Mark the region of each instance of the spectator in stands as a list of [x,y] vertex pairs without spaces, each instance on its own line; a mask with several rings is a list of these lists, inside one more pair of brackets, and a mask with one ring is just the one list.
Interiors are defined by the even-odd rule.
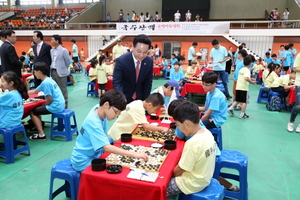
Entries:
[[198,13],[195,17],[195,21],[198,22],[200,18],[200,15]]
[[148,22],[150,21],[150,17],[151,17],[148,12],[146,12],[145,17],[145,21]]
[[224,93],[227,99],[228,100],[232,98],[229,93],[228,90],[228,86],[227,86],[225,70],[226,66],[226,61],[228,57],[228,54],[226,48],[220,45],[218,41],[219,40],[214,39],[212,42],[213,47],[211,50],[210,55],[212,62],[217,63],[213,68],[214,71],[218,76],[221,80],[224,87]]
[[280,18],[280,16],[277,8],[276,7],[273,11],[273,20],[281,19]]
[[106,17],[106,22],[110,23],[111,21],[111,17],[110,12],[107,12]]
[[27,15],[25,16],[23,17],[25,18],[23,18],[26,23],[29,19]]
[[67,77],[68,73],[69,75],[68,68],[70,63],[69,54],[68,50],[62,47],[62,43],[61,36],[59,35],[53,35],[51,39],[51,44],[53,47],[50,51],[52,63],[51,64],[51,76],[52,78],[57,84],[60,88],[63,94],[65,101],[65,108],[69,107],[68,106],[68,92],[66,87]]
[[124,14],[122,9],[121,8],[118,14],[118,20],[119,22],[123,22],[124,20]]
[[10,20],[8,23],[8,27],[11,28],[15,27],[14,26],[14,23]]
[[280,45],[280,50],[278,50],[278,58],[281,59],[282,59],[284,52],[285,52],[284,45]]
[[190,11],[189,9],[185,15],[186,21],[190,22],[192,17],[192,15]]
[[136,15],[135,11],[132,11],[132,15],[131,20],[134,22],[136,22]]
[[58,9],[56,13],[56,17],[57,17],[61,16],[61,14],[59,10]]
[[175,22],[179,22],[181,17],[180,11],[178,9],[174,15],[174,20]]
[[145,14],[144,16],[143,12],[141,12],[140,17],[140,22],[144,22],[145,20]]
[[[283,13],[282,21],[283,20],[288,20],[289,11],[287,7]],[[286,22],[281,23],[283,24],[284,27],[286,24]]]
[[[160,22],[161,20],[161,14],[157,13],[159,12],[157,10],[155,14],[157,14],[155,16],[155,20],[156,22]],[[152,18],[150,15],[150,20],[151,22],[151,18]]]

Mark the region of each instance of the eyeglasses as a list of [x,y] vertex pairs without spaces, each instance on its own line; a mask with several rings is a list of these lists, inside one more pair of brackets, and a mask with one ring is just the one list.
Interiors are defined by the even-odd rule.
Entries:
[[113,106],[111,106],[112,109],[116,115],[117,115],[121,114],[119,112],[115,110]]

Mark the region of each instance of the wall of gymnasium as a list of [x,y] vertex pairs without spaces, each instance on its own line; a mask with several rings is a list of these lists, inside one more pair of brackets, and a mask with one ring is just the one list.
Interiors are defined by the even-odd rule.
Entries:
[[[246,0],[228,0],[224,1],[220,0],[211,0],[210,19],[250,19],[265,18],[265,11],[266,9],[269,13],[273,8],[278,8],[279,12],[282,13],[286,7],[287,1],[289,1],[289,0],[282,0],[278,1],[270,0],[250,0],[252,1]],[[294,1],[295,0],[291,0],[290,1]],[[296,8],[299,9],[299,7]]]
[[290,16],[289,14],[289,19],[292,20],[299,20],[300,18],[300,16],[299,7],[295,1],[296,0],[287,0],[286,8],[290,9],[289,10]]
[[[88,9],[88,10],[82,13],[78,16],[74,18],[69,21],[71,23],[84,23],[89,22],[96,23],[96,22],[101,20],[102,18],[102,4],[100,3],[98,3],[93,6],[89,8]],[[71,24],[70,27],[72,26]]]
[[147,11],[151,16],[155,16],[155,12],[157,11],[161,13],[162,7],[162,0],[151,0],[153,1],[145,0],[138,0],[140,1],[134,0],[106,0],[106,12],[110,12],[111,18],[112,16],[112,21],[117,21],[119,12],[121,8],[125,14],[124,21],[126,18],[128,12],[132,17],[132,11],[135,11],[139,16],[142,11],[145,14]]

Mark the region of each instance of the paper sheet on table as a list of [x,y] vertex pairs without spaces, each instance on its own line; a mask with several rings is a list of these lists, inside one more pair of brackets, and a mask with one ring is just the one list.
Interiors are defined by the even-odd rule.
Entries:
[[211,61],[210,63],[209,61],[207,67],[211,69],[215,69],[213,68],[218,67],[219,62],[217,61]]

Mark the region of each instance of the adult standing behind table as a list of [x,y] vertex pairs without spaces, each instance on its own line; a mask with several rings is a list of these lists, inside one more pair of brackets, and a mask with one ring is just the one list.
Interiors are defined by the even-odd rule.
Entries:
[[15,50],[14,44],[15,44],[17,39],[14,31],[12,30],[7,30],[6,32],[5,30],[4,36],[6,40],[5,41],[2,45],[0,49],[1,64],[2,70],[3,73],[7,71],[12,71],[16,73],[19,78],[22,78],[21,70],[22,64],[22,62],[20,61],[18,56]]
[[61,36],[57,35],[53,35],[51,39],[51,44],[53,47],[50,52],[51,56],[52,63],[50,69],[51,67],[51,71],[50,73],[53,80],[57,83],[61,90],[63,94],[65,101],[65,108],[69,107],[68,106],[68,93],[66,85],[67,77],[68,73],[69,75],[68,67],[70,63],[69,51],[66,49],[62,47],[62,43]]
[[149,37],[142,34],[135,37],[133,43],[133,48],[132,52],[123,55],[116,60],[113,76],[113,85],[115,89],[123,93],[126,97],[128,103],[134,100],[145,100],[149,95],[151,90],[153,77],[153,61],[151,57],[147,56],[149,50],[151,45],[151,41]]
[[195,60],[196,54],[195,53],[195,49],[198,45],[198,43],[197,42],[193,42],[191,47],[189,48],[188,53],[188,66],[189,66],[193,65],[191,63],[192,60]]
[[214,64],[213,70],[218,76],[221,80],[225,90],[224,93],[227,99],[228,100],[232,98],[233,97],[229,95],[228,88],[226,80],[226,75],[225,71],[226,65],[226,61],[228,58],[228,54],[226,48],[220,45],[218,41],[219,40],[214,39],[212,42],[212,44],[214,48],[212,48],[210,53],[211,61],[218,63],[216,65]]
[[[0,49],[2,45],[4,43],[5,39],[4,31],[1,31],[0,34]],[[0,59],[0,78],[2,75],[2,70],[1,61],[1,57]]]
[[112,50],[113,56],[113,60],[117,59],[119,57],[124,54],[124,48],[121,44],[122,40],[120,39],[117,40],[117,45],[114,46]]
[[[45,62],[49,68],[49,74],[46,75],[50,77],[50,72],[51,58],[50,51],[52,47],[48,44],[43,41],[43,35],[41,31],[34,31],[33,34],[33,40],[35,43],[32,48],[33,48],[34,58],[34,63],[41,62]],[[41,84],[41,80],[36,78],[34,75],[35,81],[35,87],[37,87]]]

